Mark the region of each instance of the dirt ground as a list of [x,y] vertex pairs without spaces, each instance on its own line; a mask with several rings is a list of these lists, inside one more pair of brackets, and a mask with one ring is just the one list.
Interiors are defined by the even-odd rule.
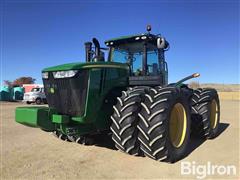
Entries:
[[221,103],[221,121],[219,135],[216,139],[204,141],[196,139],[192,139],[189,148],[189,155],[179,162],[172,164],[157,162],[148,158],[130,156],[115,150],[110,140],[107,136],[98,137],[98,145],[94,146],[86,146],[62,141],[39,129],[26,127],[15,122],[14,119],[14,108],[23,104],[19,103],[1,103],[1,122],[0,127],[1,145],[1,166],[0,179],[177,179],[196,178],[196,175],[181,175],[181,162],[190,162],[199,165],[206,165],[208,161],[214,165],[235,165],[237,170],[237,175],[208,175],[207,178],[213,178],[217,177],[223,179],[231,178],[235,179],[239,179],[239,121],[240,117],[239,110],[239,101],[222,100]]
[[240,91],[238,92],[218,92],[220,99],[225,100],[239,100],[240,102]]

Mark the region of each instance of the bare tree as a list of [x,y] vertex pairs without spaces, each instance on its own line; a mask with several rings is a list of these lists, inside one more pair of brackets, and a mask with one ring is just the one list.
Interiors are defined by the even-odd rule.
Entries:
[[10,87],[14,86],[13,85],[13,83],[12,82],[8,80],[4,80],[4,85]]

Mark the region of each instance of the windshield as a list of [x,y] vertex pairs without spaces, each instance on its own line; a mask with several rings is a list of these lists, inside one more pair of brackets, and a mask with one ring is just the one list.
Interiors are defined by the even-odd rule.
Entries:
[[[139,44],[137,47],[133,45],[133,46],[128,45],[127,47],[125,46],[112,48],[110,60],[114,62],[127,63],[129,64],[131,68],[134,75],[141,75],[142,69],[143,50],[143,46],[139,46]],[[158,75],[159,73],[158,53],[157,49],[151,49],[147,51],[147,75]]]
[[40,88],[32,88],[31,92],[39,92],[40,90]]

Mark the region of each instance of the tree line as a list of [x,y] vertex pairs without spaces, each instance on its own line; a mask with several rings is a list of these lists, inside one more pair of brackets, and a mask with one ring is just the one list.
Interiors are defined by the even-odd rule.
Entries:
[[4,80],[4,85],[10,87],[19,87],[23,85],[24,84],[34,84],[36,80],[37,79],[35,79],[31,77],[20,77],[14,80],[15,81]]

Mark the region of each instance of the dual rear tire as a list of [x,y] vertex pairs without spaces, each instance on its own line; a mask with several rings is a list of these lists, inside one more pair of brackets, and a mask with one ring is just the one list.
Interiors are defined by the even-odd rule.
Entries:
[[220,115],[220,107],[219,98],[216,90],[214,89],[206,88],[208,89],[198,89],[194,91],[193,96],[191,100],[192,106],[192,122],[193,120],[192,127],[192,133],[197,136],[206,139],[212,139],[216,137],[218,132],[219,127]]

